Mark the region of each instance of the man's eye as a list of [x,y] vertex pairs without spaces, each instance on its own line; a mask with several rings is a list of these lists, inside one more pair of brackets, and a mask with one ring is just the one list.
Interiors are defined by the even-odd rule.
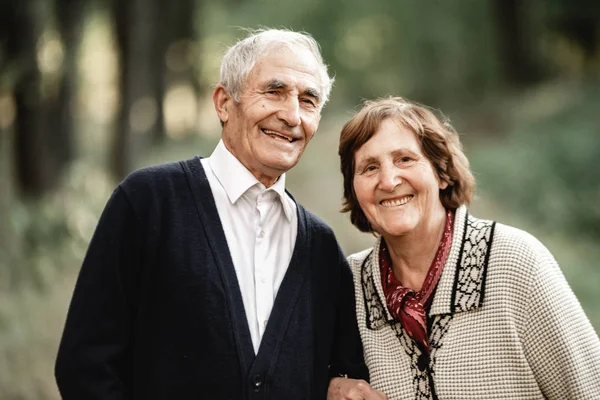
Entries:
[[365,172],[371,172],[376,170],[377,168],[376,166],[372,165],[365,167]]
[[311,106],[316,106],[316,102],[315,104],[314,100],[307,98],[303,99],[302,98],[302,102]]

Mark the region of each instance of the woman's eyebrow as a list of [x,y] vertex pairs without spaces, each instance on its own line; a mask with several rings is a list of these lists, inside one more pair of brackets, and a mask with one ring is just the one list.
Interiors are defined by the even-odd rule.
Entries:
[[363,166],[363,165],[372,163],[377,162],[377,158],[372,156],[370,156],[360,160],[356,163],[356,167],[358,168]]
[[399,156],[397,155],[407,154],[414,157],[419,157],[419,153],[417,153],[409,148],[405,147],[404,147],[397,149],[393,150],[390,154],[393,156]]

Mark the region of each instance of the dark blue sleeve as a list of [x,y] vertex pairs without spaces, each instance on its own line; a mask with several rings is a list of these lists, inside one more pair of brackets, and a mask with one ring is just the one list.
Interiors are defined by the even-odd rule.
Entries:
[[369,383],[369,373],[364,361],[363,350],[357,323],[354,285],[351,271],[346,259],[338,245],[338,252],[337,261],[340,269],[338,299],[337,305],[335,331],[333,343],[332,355],[329,368],[329,374],[330,378],[343,376],[355,379],[363,379]]
[[139,269],[141,250],[139,234],[136,229],[138,225],[131,205],[122,189],[118,187],[113,193],[102,214],[82,265],[71,302],[55,365],[56,380],[63,399],[126,399],[131,386],[131,339],[132,325],[135,313],[136,279]]

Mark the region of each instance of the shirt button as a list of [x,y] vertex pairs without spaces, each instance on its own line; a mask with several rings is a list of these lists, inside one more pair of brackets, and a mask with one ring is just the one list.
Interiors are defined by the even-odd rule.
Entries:
[[260,239],[264,238],[264,231],[261,230],[258,234],[258,238]]
[[263,275],[260,279],[261,283],[264,283],[262,284],[266,283],[266,279]]

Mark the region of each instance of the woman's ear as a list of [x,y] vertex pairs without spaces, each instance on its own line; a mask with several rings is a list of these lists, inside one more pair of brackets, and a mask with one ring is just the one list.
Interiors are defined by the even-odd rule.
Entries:
[[213,101],[216,112],[222,124],[226,123],[229,117],[228,108],[230,107],[230,103],[232,99],[227,90],[220,84],[218,84],[215,89],[213,93]]

